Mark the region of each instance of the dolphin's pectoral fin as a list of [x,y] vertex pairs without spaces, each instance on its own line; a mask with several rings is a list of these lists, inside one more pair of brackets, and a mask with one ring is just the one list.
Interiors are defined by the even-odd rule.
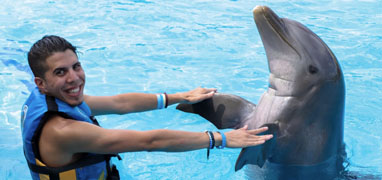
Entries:
[[241,122],[245,121],[247,116],[254,111],[256,105],[238,96],[227,94],[216,93],[212,98],[203,101],[195,104],[180,104],[176,107],[177,109],[185,112],[198,114],[212,123],[219,129],[230,128],[239,128],[244,124]]
[[235,167],[235,171],[237,171],[241,169],[244,165],[248,164],[252,164],[257,165],[260,167],[262,167],[267,159],[271,157],[272,155],[273,148],[275,144],[279,129],[277,124],[271,123],[273,124],[268,124],[262,125],[268,127],[267,131],[260,134],[258,135],[269,134],[273,134],[274,137],[262,145],[243,148],[236,162]]

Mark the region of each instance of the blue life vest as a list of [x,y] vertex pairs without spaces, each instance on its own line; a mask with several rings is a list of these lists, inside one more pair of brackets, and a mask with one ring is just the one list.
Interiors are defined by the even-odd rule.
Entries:
[[59,115],[65,118],[77,120],[99,125],[97,121],[91,116],[91,111],[87,104],[84,102],[77,106],[71,106],[64,102],[56,98],[49,96],[40,93],[37,87],[31,92],[31,94],[23,106],[21,120],[21,124],[24,152],[33,180],[51,180],[55,179],[64,180],[83,180],[94,179],[99,180],[108,179],[112,179],[111,173],[112,175],[117,171],[113,165],[113,171],[110,165],[110,157],[116,155],[109,155],[91,154],[89,153],[77,161],[63,167],[54,168],[52,167],[48,167],[42,162],[39,149],[39,141],[42,129],[45,124],[52,115]]

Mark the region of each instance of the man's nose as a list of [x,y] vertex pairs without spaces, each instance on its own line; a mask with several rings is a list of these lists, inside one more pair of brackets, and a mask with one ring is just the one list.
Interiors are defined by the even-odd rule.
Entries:
[[68,72],[67,82],[69,83],[74,82],[79,79],[79,77],[77,73],[77,72],[72,69],[71,68]]

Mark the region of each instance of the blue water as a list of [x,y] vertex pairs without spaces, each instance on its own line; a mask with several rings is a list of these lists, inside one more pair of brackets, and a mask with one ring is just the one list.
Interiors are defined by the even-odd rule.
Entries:
[[[346,83],[345,135],[344,139],[349,160],[348,169],[362,179],[373,177],[380,179],[382,172],[382,0],[366,0],[352,1],[348,0],[322,1],[274,0],[270,1],[218,0],[181,1],[163,0],[100,1],[82,0],[75,1],[23,0],[2,0],[0,10],[0,179],[30,179],[29,172],[23,156],[19,120],[21,107],[33,86],[33,77],[28,67],[26,55],[32,44],[46,34],[60,35],[79,47],[81,61],[85,69],[87,77],[86,93],[92,95],[109,95],[126,92],[171,93],[193,89],[199,86],[217,88],[220,92],[236,94],[256,103],[268,85],[268,71],[265,53],[252,16],[252,8],[257,5],[267,5],[281,16],[296,20],[304,24],[319,35],[335,53],[342,67]],[[210,160],[206,161],[206,150],[178,153],[151,152],[123,153],[123,161],[117,162],[124,178],[141,179],[246,179],[244,171],[234,172],[234,165],[240,149],[212,150]],[[173,106],[166,110],[156,111],[119,116],[115,115],[97,117],[104,127],[109,128],[144,130],[161,128],[194,131],[215,130],[216,128],[200,117],[179,112]]]

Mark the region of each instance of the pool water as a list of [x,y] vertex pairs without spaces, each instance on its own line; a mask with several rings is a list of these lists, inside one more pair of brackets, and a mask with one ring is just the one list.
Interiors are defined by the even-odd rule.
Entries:
[[[28,66],[26,54],[33,43],[46,34],[54,34],[64,37],[79,48],[79,56],[87,76],[86,93],[90,95],[111,95],[124,92],[171,93],[190,90],[199,86],[216,88],[221,92],[235,94],[256,103],[268,86],[268,67],[263,46],[253,20],[252,8],[258,5],[266,5],[272,8],[278,15],[299,21],[316,33],[327,43],[339,60],[345,77],[346,88],[345,126],[344,137],[349,164],[347,169],[357,175],[359,179],[382,178],[382,1],[378,0],[348,0],[322,1],[308,0],[302,1],[294,0],[282,1],[214,0],[179,1],[163,0],[98,1],[82,0],[75,1],[27,0],[3,0],[0,11],[0,179],[30,179],[29,171],[23,155],[19,122],[21,107],[33,86],[33,76]],[[244,171],[234,172],[234,164],[241,149],[212,150],[209,161],[206,160],[206,149],[181,153],[149,152],[122,153],[123,161],[116,162],[124,179],[247,179]],[[97,117],[102,126],[109,128],[147,130],[160,128],[193,131],[216,130],[214,126],[198,116],[179,112],[172,106],[166,110],[162,110],[124,115],[114,115]]]

